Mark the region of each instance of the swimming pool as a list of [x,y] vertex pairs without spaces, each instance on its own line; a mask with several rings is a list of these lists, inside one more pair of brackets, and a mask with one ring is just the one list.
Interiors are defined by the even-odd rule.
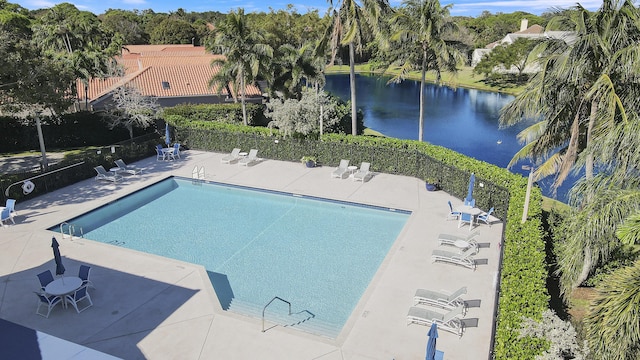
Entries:
[[411,212],[299,196],[213,183],[193,183],[190,179],[169,178],[67,222],[83,229],[86,238],[205,266],[223,309],[260,317],[264,305],[276,296],[290,301],[294,317],[286,317],[287,307],[283,302],[274,302],[267,313],[272,321],[328,337],[336,337],[348,319],[390,248],[406,223]]

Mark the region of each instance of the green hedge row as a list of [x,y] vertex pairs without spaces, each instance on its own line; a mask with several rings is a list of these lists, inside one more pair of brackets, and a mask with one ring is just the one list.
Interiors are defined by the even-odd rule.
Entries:
[[532,188],[528,221],[521,225],[521,220],[528,179],[502,168],[465,156],[445,148],[417,141],[332,134],[324,135],[321,140],[283,138],[279,133],[268,129],[222,124],[196,122],[182,116],[169,116],[166,120],[176,128],[176,133],[181,143],[191,148],[225,153],[236,147],[246,150],[252,148],[259,149],[259,157],[297,162],[302,156],[309,155],[315,156],[320,164],[336,166],[343,157],[356,164],[364,161],[371,162],[371,170],[423,178],[438,178],[444,191],[460,198],[466,197],[469,174],[473,171],[476,175],[476,184],[483,183],[483,187],[476,186],[473,193],[480,208],[495,207],[497,218],[506,219],[504,234],[497,315],[492,357],[496,359],[533,359],[550,345],[544,340],[518,336],[523,317],[540,320],[543,311],[547,309],[550,297],[546,288],[547,268],[541,218],[542,195],[538,187]]
[[[184,104],[171,107],[164,109],[164,116],[180,116],[194,120],[203,121],[213,121],[230,124],[242,124],[243,120],[242,109],[241,103],[226,103],[222,104]],[[264,107],[262,104],[246,103],[247,115],[249,125],[266,126],[269,120],[263,115]]]

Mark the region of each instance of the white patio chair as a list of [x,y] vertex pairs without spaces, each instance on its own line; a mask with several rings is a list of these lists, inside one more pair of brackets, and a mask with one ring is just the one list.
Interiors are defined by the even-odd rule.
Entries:
[[434,250],[432,253],[432,262],[440,262],[453,264],[463,266],[467,268],[471,269],[475,271],[476,267],[476,263],[472,255],[476,249],[470,248],[460,254],[448,251],[438,250]]
[[239,148],[234,148],[231,152],[231,153],[221,158],[221,162],[224,163],[229,164],[233,162],[238,161],[240,158],[239,153],[240,155],[241,149]]
[[467,293],[467,287],[465,286],[450,294],[424,289],[417,289],[414,297],[414,301],[416,305],[422,304],[441,308],[449,310],[452,310],[459,306],[463,306],[463,315],[466,314],[466,305],[461,296]]
[[459,317],[463,317],[464,308],[461,304],[447,313],[443,314],[421,307],[410,307],[407,317],[408,325],[413,323],[428,326],[429,326],[433,323],[437,323],[439,329],[453,333],[461,337],[464,331],[464,324]]
[[348,168],[349,164],[349,160],[342,159],[340,162],[338,167],[331,173],[331,177],[334,178],[342,178],[349,173],[349,169]]
[[356,181],[360,181],[364,182],[365,180],[370,174],[369,167],[370,169],[370,163],[366,162],[362,162],[360,168],[357,172],[353,174],[353,180]]

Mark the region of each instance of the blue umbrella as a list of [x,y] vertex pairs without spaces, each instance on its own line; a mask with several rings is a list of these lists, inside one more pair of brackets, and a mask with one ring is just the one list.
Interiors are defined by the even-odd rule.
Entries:
[[464,204],[474,206],[475,200],[474,202],[473,195],[473,189],[475,181],[475,175],[476,174],[472,173],[469,180],[468,191],[467,196],[464,200]]
[[168,148],[169,146],[171,141],[170,140],[170,131],[168,123],[166,123],[165,128],[165,141]]
[[435,360],[436,358],[436,340],[438,337],[437,323],[433,322],[430,329],[428,333],[429,338],[428,339],[426,351],[426,360]]
[[61,257],[59,249],[59,245],[54,236],[52,239],[52,245],[55,263],[56,263],[56,275],[63,275],[66,269],[62,263]]

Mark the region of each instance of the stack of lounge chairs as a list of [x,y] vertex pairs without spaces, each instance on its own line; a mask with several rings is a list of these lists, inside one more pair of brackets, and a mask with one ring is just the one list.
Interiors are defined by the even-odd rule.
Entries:
[[[467,292],[467,287],[462,287],[452,294],[448,294],[440,292],[422,289],[417,289],[414,299],[416,306],[410,307],[407,317],[408,324],[417,324],[429,326],[433,323],[437,324],[439,329],[453,333],[461,337],[464,331],[464,324],[461,319],[465,316],[467,307],[461,296]],[[446,310],[444,312],[431,309],[428,307],[434,307]]]

